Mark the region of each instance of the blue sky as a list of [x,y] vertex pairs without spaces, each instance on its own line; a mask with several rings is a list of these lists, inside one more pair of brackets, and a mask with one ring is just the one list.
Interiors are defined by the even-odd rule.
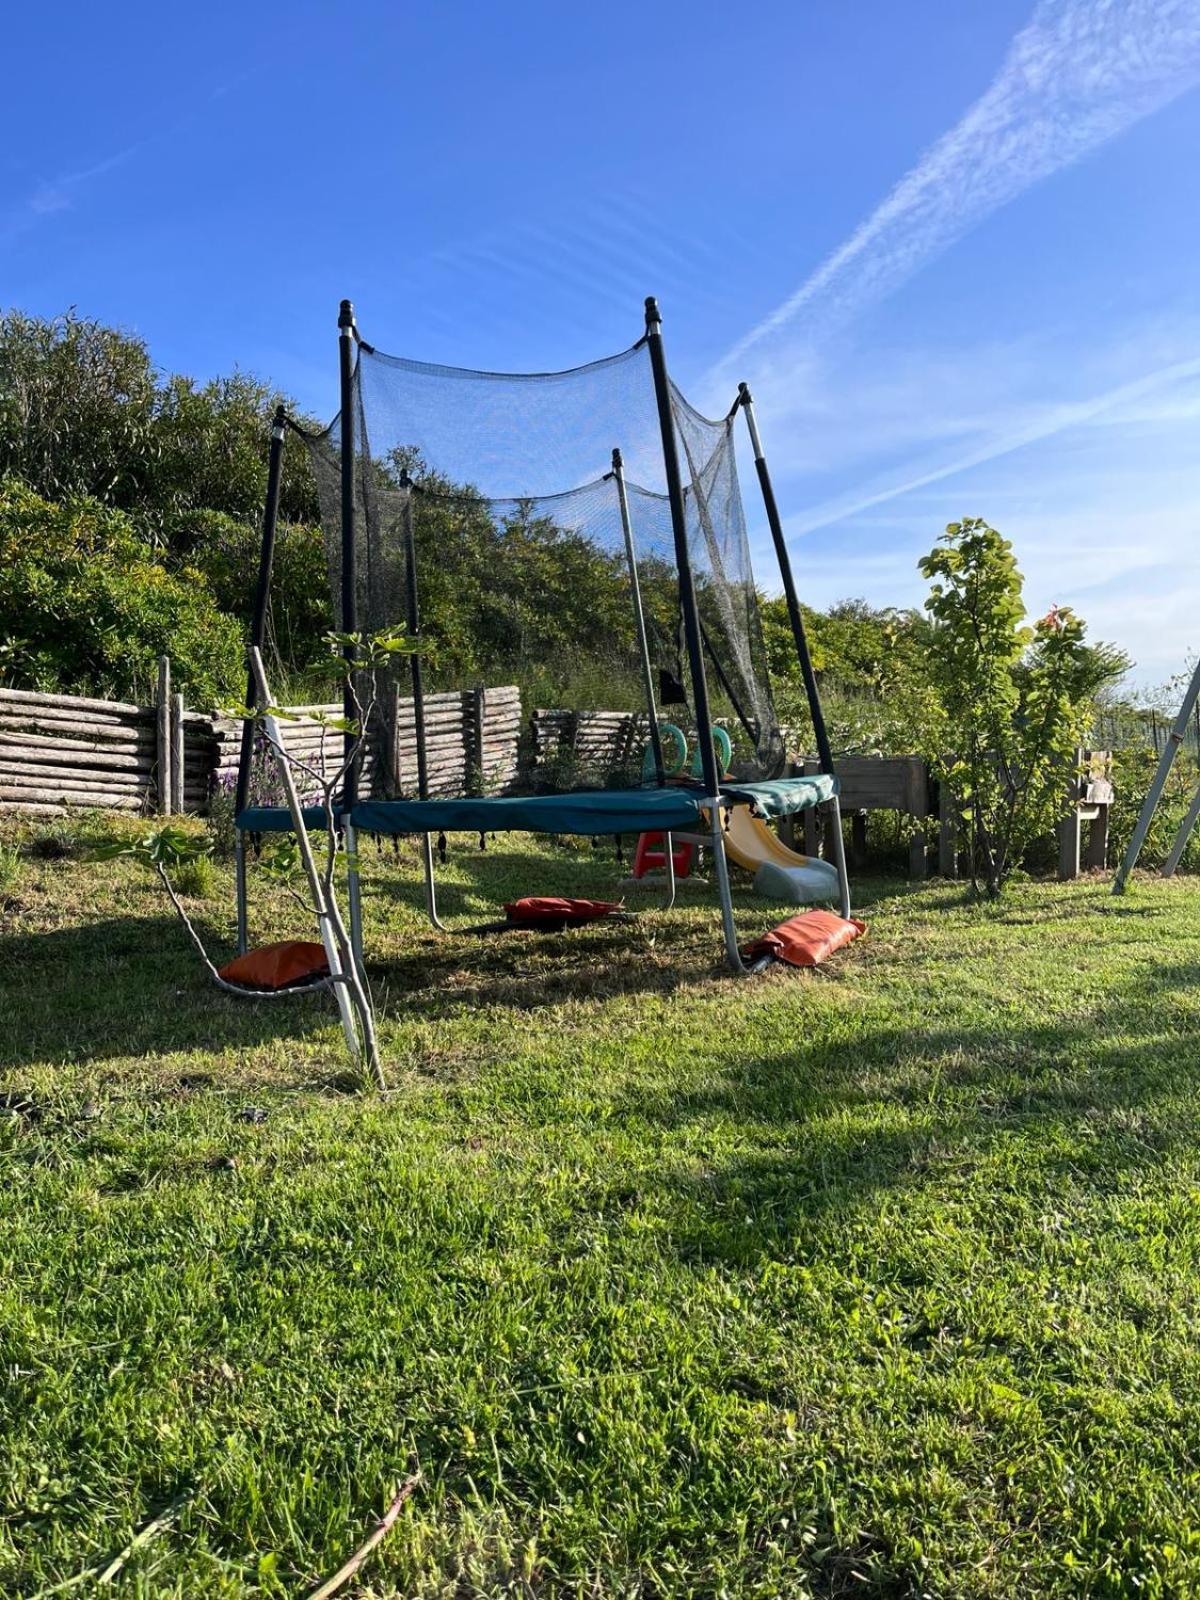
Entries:
[[334,411],[336,301],[353,296],[365,335],[384,349],[454,364],[532,371],[571,365],[633,342],[646,292],[661,298],[674,376],[701,407],[723,409],[739,377],[752,382],[802,587],[814,604],[856,594],[886,605],[920,601],[916,561],[952,517],[984,514],[1016,543],[1031,607],[1073,603],[1098,634],[1127,646],[1147,683],[1169,676],[1200,643],[1200,273],[1200,0],[908,0],[763,0],[753,8],[680,0],[583,8],[539,3],[298,4],[284,8],[43,5],[6,19],[6,94],[0,109],[0,302],[49,315],[68,306],[139,331],[162,366],[206,376],[239,365],[277,381],[318,415]]

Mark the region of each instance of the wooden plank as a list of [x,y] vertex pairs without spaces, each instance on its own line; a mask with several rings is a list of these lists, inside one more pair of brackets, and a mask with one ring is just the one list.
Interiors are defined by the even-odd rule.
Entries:
[[0,785],[12,779],[19,782],[36,782],[45,779],[96,786],[107,786],[148,790],[150,786],[150,774],[148,769],[130,770],[105,768],[97,770],[87,770],[60,766],[56,764],[15,762],[6,757],[0,760]]
[[0,688],[0,701],[20,705],[39,705],[48,709],[61,708],[108,713],[146,715],[145,709],[135,704],[90,697],[54,694],[6,688]]
[[87,718],[77,713],[53,715],[32,711],[22,712],[0,708],[0,728],[41,733],[52,736],[87,738],[128,738],[153,737],[153,723],[132,719]]
[[39,747],[29,748],[0,742],[0,765],[32,765],[65,770],[93,769],[104,771],[137,773],[149,783],[153,772],[153,763],[149,757],[120,753],[98,752],[61,752],[53,748]]
[[0,752],[10,749],[38,749],[47,752],[62,752],[64,759],[81,760],[90,755],[124,759],[128,758],[144,760],[149,764],[154,764],[154,742],[152,738],[115,741],[63,739],[59,737],[0,729]]
[[62,804],[9,801],[0,796],[0,812],[6,813],[51,816],[64,816],[69,814],[69,808]]
[[2,764],[0,768],[0,784],[4,787],[45,787],[53,784],[73,789],[88,790],[96,789],[147,792],[151,787],[145,777],[137,773],[126,772],[67,770],[57,767],[34,767],[16,764]]
[[0,791],[0,800],[9,804],[28,803],[62,804],[66,803],[82,808],[113,809],[141,811],[145,808],[141,797],[99,790],[69,790],[61,786],[42,788],[27,786],[4,786]]

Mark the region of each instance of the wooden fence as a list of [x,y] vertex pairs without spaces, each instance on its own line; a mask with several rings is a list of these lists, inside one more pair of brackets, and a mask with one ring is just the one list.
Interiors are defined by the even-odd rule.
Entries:
[[[430,797],[451,797],[468,793],[505,793],[512,787],[517,774],[521,719],[520,692],[515,686],[427,694],[424,699],[426,751]],[[369,741],[360,782],[360,793],[378,796],[394,793],[417,793],[415,718],[411,698],[397,697],[376,715],[386,723],[384,740]],[[300,719],[279,723],[284,748],[326,780],[336,774],[342,762],[343,736],[322,726],[318,716],[341,716],[340,702],[287,708]],[[218,780],[227,782],[238,767],[242,725],[240,720],[220,719],[214,726],[219,749],[214,770]]]
[[[85,806],[145,813],[205,812],[215,783],[232,784],[238,765],[242,723],[188,712],[170,688],[169,670],[162,670],[157,707],[0,688],[0,811],[54,815]],[[570,764],[595,776],[629,767],[648,737],[645,715],[536,708],[524,728],[518,687],[506,686],[429,694],[424,702],[430,796],[507,793],[541,766],[567,777]],[[935,840],[939,874],[956,875],[956,842],[948,813],[920,757],[855,757],[837,760],[843,815],[851,821],[851,852],[860,865],[866,850],[866,813],[892,809],[923,823],[910,843],[910,876],[925,878]],[[1108,808],[1112,798],[1111,765],[1106,752],[1079,752],[1084,778],[1071,781],[1071,809],[1059,829],[1059,875],[1071,878],[1081,869],[1081,824],[1091,824],[1086,865],[1103,865]],[[378,796],[417,792],[414,710],[409,698],[397,697],[379,712],[388,734],[365,759],[360,792]],[[342,735],[322,726],[315,714],[340,715],[340,704],[291,708],[300,719],[280,723],[285,747],[313,770],[332,777],[342,762]],[[821,853],[821,819],[812,811],[794,823],[795,846],[813,855]],[[793,771],[817,771],[815,759],[795,761]],[[782,830],[793,840],[791,821]]]
[[[170,808],[170,784],[160,793],[160,733],[155,709],[109,700],[0,689],[0,811],[18,810],[51,815],[75,807],[99,807],[139,812]],[[213,726],[207,718],[182,712],[183,788],[179,808],[202,810],[207,801],[216,748]]]
[[[231,782],[238,767],[242,722],[188,712],[163,672],[158,705],[150,707],[95,698],[0,689],[0,811],[52,815],[89,807],[144,813],[204,813],[216,781]],[[426,732],[430,793],[438,797],[474,792],[505,793],[516,779],[521,731],[520,694],[514,686],[427,695]],[[368,751],[362,781],[363,793],[417,792],[414,718],[411,699],[396,697],[382,714],[391,720],[390,736],[382,745],[389,753],[391,772]],[[313,714],[341,715],[341,705],[293,707],[300,720],[280,722],[284,746],[312,769],[332,777],[342,762],[342,734],[324,728]]]

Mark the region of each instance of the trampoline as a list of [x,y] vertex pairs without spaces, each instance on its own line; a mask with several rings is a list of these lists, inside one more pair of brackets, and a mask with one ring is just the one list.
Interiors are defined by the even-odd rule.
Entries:
[[[401,624],[416,644],[375,695],[363,737],[345,733],[333,820],[350,861],[349,910],[354,959],[362,961],[361,883],[356,834],[417,835],[423,842],[427,910],[438,927],[432,835],[470,832],[597,836],[657,832],[694,838],[710,847],[728,963],[742,971],[723,836],[728,813],[739,806],[768,821],[816,808],[826,812],[843,916],[850,911],[837,782],[795,585],[749,390],[742,384],[726,416],[708,420],[687,402],[668,375],[657,303],[648,299],[643,335],[625,352],[562,373],[508,374],[442,367],[383,354],[360,337],[349,301],[339,313],[341,408],[329,427],[311,434],[279,411],[275,417],[251,643],[261,649],[267,633],[282,454],[289,431],[304,440],[320,492],[333,610],[342,634],[354,638]],[[447,771],[439,761],[429,696],[491,684],[519,687],[522,717],[595,714],[622,719],[629,732],[619,751],[523,745],[512,770]],[[734,423],[745,418],[821,766],[819,775],[793,776],[771,693],[736,460]],[[247,944],[246,836],[293,830],[292,813],[254,797],[255,722],[243,729],[235,812],[239,947]],[[696,751],[689,773],[679,772],[663,748],[667,730]],[[346,642],[348,719],[361,702],[355,644]],[[326,828],[325,809],[305,805],[304,828]],[[723,771],[710,730],[719,727],[732,756]]]

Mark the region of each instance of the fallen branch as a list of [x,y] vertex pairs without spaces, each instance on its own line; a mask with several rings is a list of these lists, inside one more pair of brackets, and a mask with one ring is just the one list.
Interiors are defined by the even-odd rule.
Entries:
[[421,1475],[418,1471],[406,1480],[369,1536],[344,1565],[309,1596],[309,1600],[326,1600],[354,1576],[377,1545],[381,1543],[394,1525],[404,1504],[420,1482]]

